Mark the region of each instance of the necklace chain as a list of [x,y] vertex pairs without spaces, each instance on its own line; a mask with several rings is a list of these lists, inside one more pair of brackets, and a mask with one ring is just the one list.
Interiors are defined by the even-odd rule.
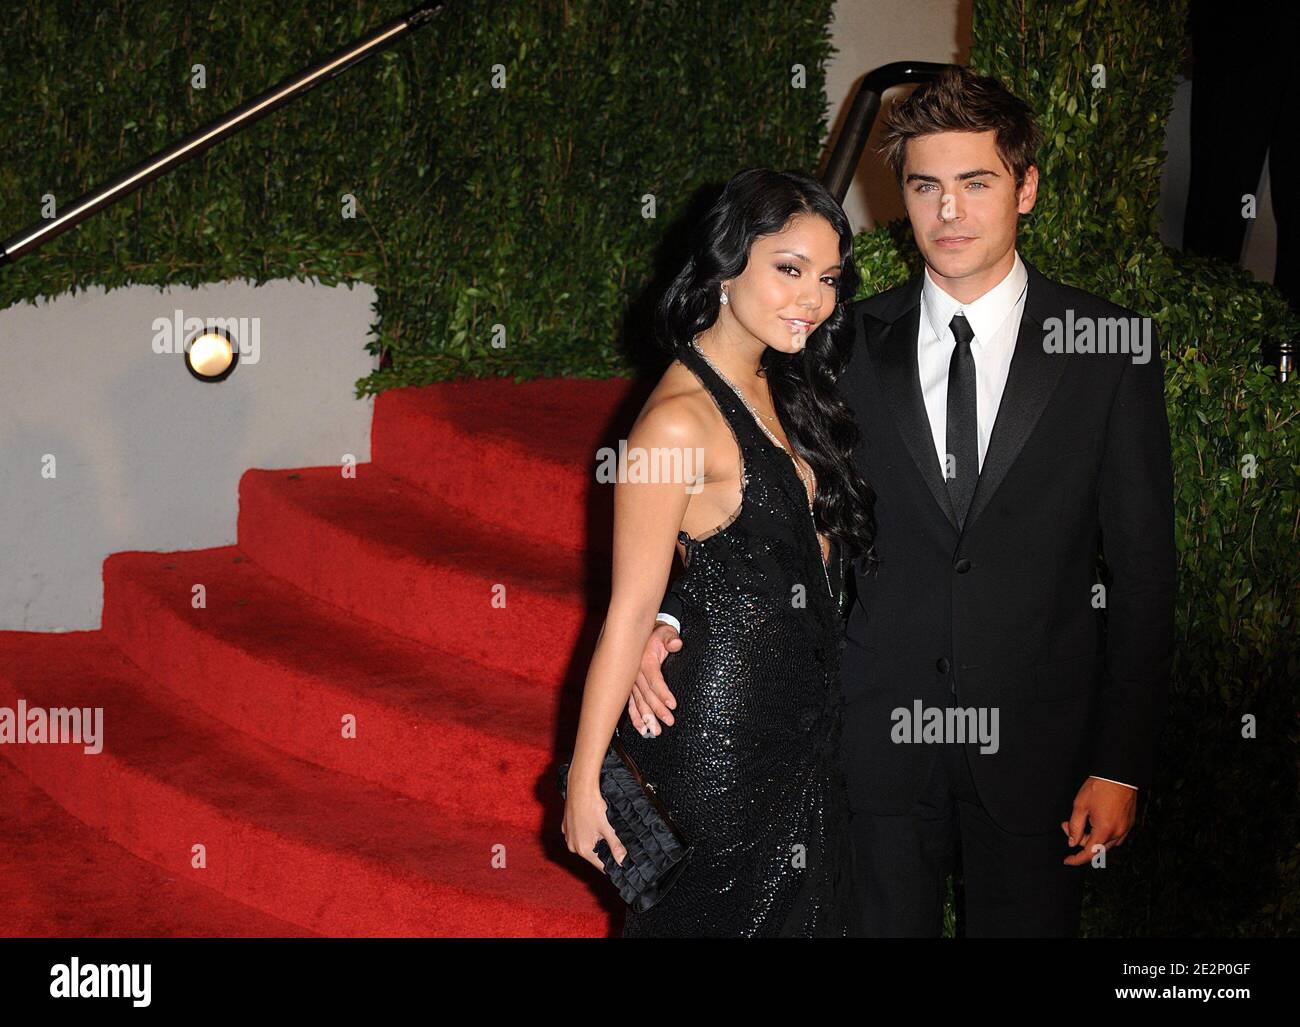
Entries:
[[[813,513],[812,507],[814,492],[797,459],[772,433],[760,420],[755,423],[769,438],[773,443],[790,457],[797,475],[803,485],[805,493],[809,494],[809,514],[811,518]],[[758,417],[765,416],[758,413],[742,392],[702,351],[694,336],[691,340],[691,346],[705,362],[736,394],[751,413]],[[817,544],[819,560],[827,577],[827,588],[831,590],[827,568],[821,553],[820,540]]]
[[[743,403],[755,417],[767,417],[755,409],[743,393],[703,352],[693,337],[691,345],[717,375],[736,393]],[[808,479],[801,468],[800,463],[770,430],[759,421],[758,425],[771,440],[776,445],[788,454],[794,464],[796,472],[804,486],[806,492],[810,492]]]

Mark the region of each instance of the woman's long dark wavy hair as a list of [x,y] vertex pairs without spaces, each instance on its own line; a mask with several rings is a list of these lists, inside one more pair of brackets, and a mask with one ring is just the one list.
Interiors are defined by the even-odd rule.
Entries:
[[680,357],[695,335],[712,326],[720,313],[720,285],[745,271],[755,239],[782,231],[796,215],[817,215],[826,219],[839,235],[841,266],[834,312],[808,336],[805,349],[789,355],[768,347],[760,360],[760,373],[768,380],[776,412],[793,448],[812,466],[817,482],[813,513],[818,530],[838,540],[846,556],[863,568],[875,561],[874,492],[854,468],[853,453],[859,434],[856,423],[834,384],[848,363],[854,339],[847,313],[861,280],[852,255],[853,233],[843,209],[817,180],[800,172],[751,167],[733,176],[697,228],[690,257],[663,294],[656,309],[656,339],[673,356]]

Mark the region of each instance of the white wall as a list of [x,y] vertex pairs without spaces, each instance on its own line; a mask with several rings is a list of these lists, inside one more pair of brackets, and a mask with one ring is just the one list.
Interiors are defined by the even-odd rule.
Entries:
[[[286,280],[257,287],[241,282],[160,291],[152,286],[88,290],[0,312],[0,630],[70,630],[99,628],[102,605],[101,563],[108,554],[124,550],[166,551],[227,545],[235,541],[238,480],[245,469],[338,464],[346,452],[369,461],[372,398],[354,399],[354,382],[372,369],[377,359],[365,351],[376,293],[370,286],[330,287]],[[260,317],[259,360],[242,363],[224,383],[203,384],[188,374],[181,355],[153,353],[154,318],[172,318],[177,307],[187,316]],[[54,458],[55,478],[42,477],[47,453]]]

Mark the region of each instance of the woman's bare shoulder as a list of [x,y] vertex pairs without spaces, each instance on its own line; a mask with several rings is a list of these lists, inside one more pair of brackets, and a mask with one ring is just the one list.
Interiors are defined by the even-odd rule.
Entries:
[[680,361],[674,360],[665,371],[643,406],[632,430],[649,444],[670,445],[700,445],[714,427],[711,420],[711,401],[697,377]]

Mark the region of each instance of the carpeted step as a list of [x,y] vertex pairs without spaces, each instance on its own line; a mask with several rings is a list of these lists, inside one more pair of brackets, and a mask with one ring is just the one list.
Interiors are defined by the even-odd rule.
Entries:
[[653,383],[627,380],[540,379],[517,383],[507,378],[487,378],[389,390],[376,397],[371,443],[372,463],[410,481],[432,495],[480,520],[506,527],[523,537],[568,548],[609,553],[612,526],[612,485],[596,483],[597,450],[607,446],[617,454],[618,440],[626,437]]
[[[234,731],[179,696],[166,696],[144,683],[142,673],[98,632],[54,633],[0,632],[0,703],[16,708],[20,697],[31,707],[102,707],[103,752],[87,755],[79,743],[12,745],[6,755],[23,773],[71,814],[137,855],[188,882],[203,883],[240,902],[273,913],[318,933],[345,936],[593,936],[611,932],[613,909],[602,909],[595,896],[604,892],[599,873],[566,851],[557,829],[547,854],[537,836],[507,825],[472,822],[368,782],[300,760]],[[191,867],[198,845],[206,850],[206,869]],[[493,867],[494,854],[505,859],[505,867]]]
[[[111,555],[104,564],[104,635],[153,682],[179,694],[235,730],[313,763],[351,774],[465,815],[498,820],[536,831],[559,823],[558,795],[545,808],[536,795],[554,793],[553,764],[557,737],[572,738],[574,724],[557,725],[559,693],[529,680],[415,643],[307,594],[272,576],[234,547],[170,553],[127,552]],[[205,606],[194,608],[195,586],[203,585]],[[354,737],[344,737],[344,718],[354,718]]]
[[0,757],[0,895],[4,895],[4,912],[0,920],[0,936],[72,938],[316,937],[314,932],[241,904],[205,886],[182,879],[130,853],[72,816],[36,787],[5,759]]
[[240,480],[238,547],[268,572],[319,598],[406,637],[456,655],[555,687],[575,673],[580,686],[603,616],[587,608],[604,611],[609,587],[609,563],[562,547],[529,541],[502,527],[471,519],[402,479],[372,465],[361,464],[355,478],[344,478],[337,467],[247,471]]

